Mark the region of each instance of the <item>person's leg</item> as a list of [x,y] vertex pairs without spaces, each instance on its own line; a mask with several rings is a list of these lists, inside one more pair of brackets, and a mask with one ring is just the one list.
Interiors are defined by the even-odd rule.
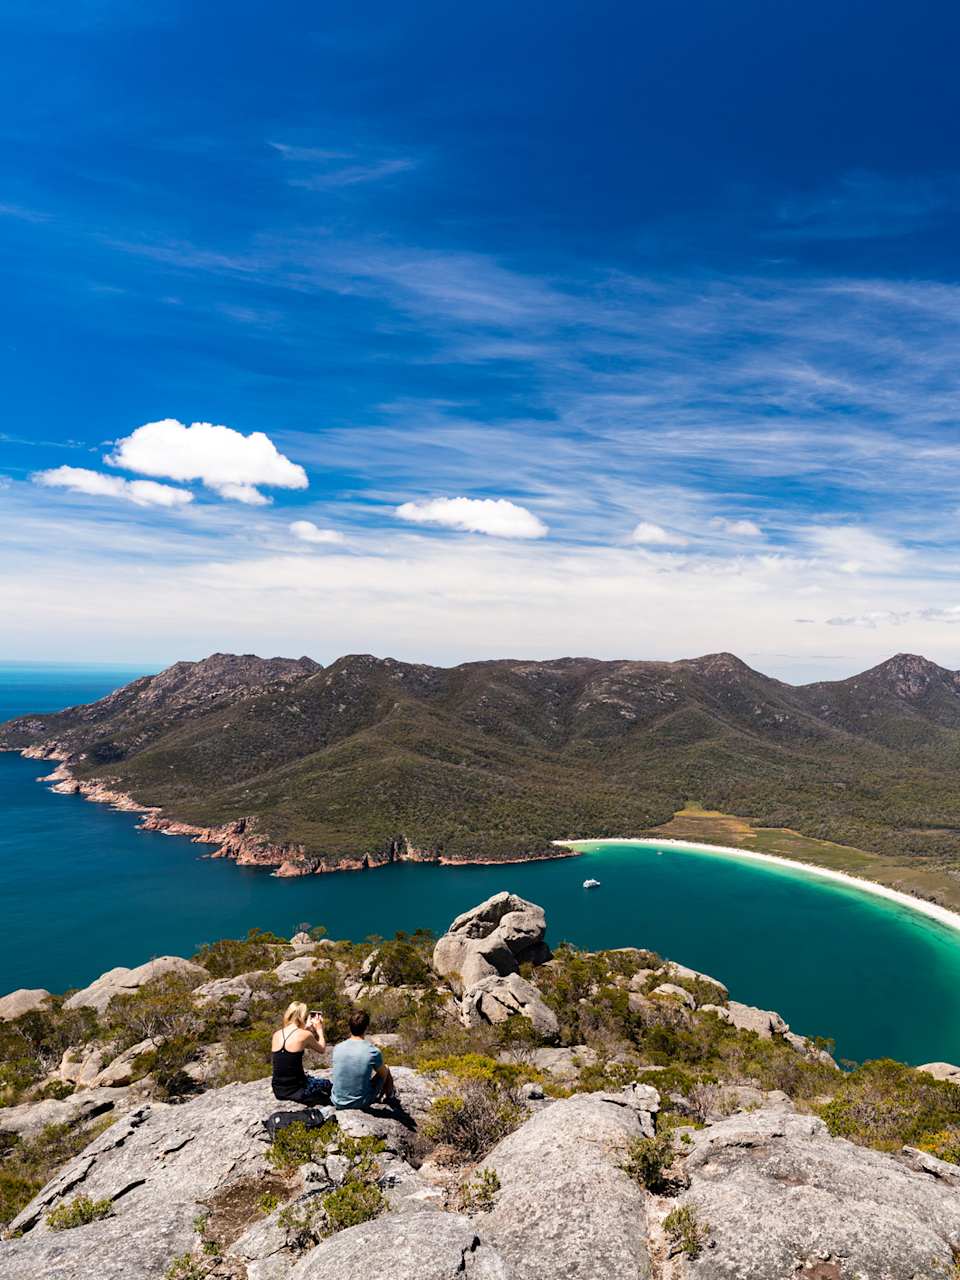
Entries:
[[306,1086],[296,1100],[308,1106],[321,1102],[329,1103],[333,1084],[328,1079],[308,1074]]

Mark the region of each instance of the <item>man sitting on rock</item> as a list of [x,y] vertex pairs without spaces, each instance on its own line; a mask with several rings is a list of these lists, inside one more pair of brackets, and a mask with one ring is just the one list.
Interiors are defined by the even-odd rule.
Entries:
[[381,1050],[364,1038],[369,1024],[369,1016],[364,1010],[356,1009],[350,1015],[348,1022],[351,1037],[335,1046],[332,1058],[332,1103],[338,1109],[364,1109],[382,1099],[392,1106],[398,1105],[398,1097],[389,1068],[384,1065]]

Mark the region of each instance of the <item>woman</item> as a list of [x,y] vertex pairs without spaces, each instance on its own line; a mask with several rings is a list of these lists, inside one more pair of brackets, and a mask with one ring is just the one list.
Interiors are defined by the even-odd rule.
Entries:
[[306,1004],[294,1001],[286,1010],[281,1028],[276,1031],[272,1039],[273,1091],[277,1099],[311,1105],[329,1102],[331,1086],[330,1080],[305,1074],[303,1063],[303,1052],[307,1049],[317,1052],[325,1052],[326,1046],[322,1016],[318,1013],[309,1013]]

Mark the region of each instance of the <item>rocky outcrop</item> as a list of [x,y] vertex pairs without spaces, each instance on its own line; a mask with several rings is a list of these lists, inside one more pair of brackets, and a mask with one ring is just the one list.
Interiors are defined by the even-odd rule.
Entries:
[[367,1280],[512,1280],[512,1276],[497,1253],[481,1241],[476,1226],[465,1216],[428,1210],[402,1217],[391,1215],[343,1231],[305,1256],[290,1273],[290,1280],[346,1280],[355,1276]]
[[776,1011],[763,1010],[734,1001],[730,1001],[726,1006],[708,1005],[701,1006],[702,1010],[715,1013],[720,1019],[741,1030],[753,1031],[764,1039],[770,1039],[775,1035],[782,1035],[789,1031],[789,1026]]
[[512,1016],[521,1016],[528,1019],[540,1036],[548,1040],[557,1038],[560,1026],[555,1013],[546,1005],[536,987],[515,972],[503,978],[495,976],[482,979],[466,990],[460,1002],[460,1015],[464,1025],[469,1027],[487,1023],[498,1026]]
[[18,989],[0,999],[0,1021],[13,1020],[29,1012],[43,1009],[50,998],[51,993],[44,989]]
[[542,964],[552,957],[545,941],[546,927],[545,916],[542,908],[510,893],[500,892],[456,918],[434,947],[433,966],[458,994],[485,978],[516,973],[521,963]]
[[175,974],[197,984],[205,982],[210,974],[201,966],[179,957],[166,956],[157,958],[132,969],[121,966],[111,969],[88,986],[74,993],[63,1004],[68,1009],[91,1007],[100,1013],[104,1012],[110,1002],[115,996],[132,993],[148,982],[169,974]]
[[930,1062],[915,1068],[919,1071],[924,1072],[939,1080],[956,1084],[960,1084],[960,1067],[950,1063],[940,1062]]
[[929,1173],[913,1171],[895,1158],[830,1137],[821,1119],[782,1111],[759,1110],[731,1117],[694,1133],[684,1168],[691,1184],[681,1199],[709,1229],[710,1247],[682,1273],[700,1280],[774,1280],[811,1275],[827,1280],[854,1278],[901,1280],[952,1274],[960,1246],[960,1192]]
[[14,1134],[23,1139],[36,1138],[49,1125],[83,1126],[92,1121],[114,1115],[127,1102],[127,1090],[119,1088],[99,1088],[77,1092],[64,1099],[48,1099],[0,1108],[0,1133]]
[[659,1095],[646,1085],[620,1093],[579,1095],[551,1104],[502,1141],[488,1154],[481,1167],[495,1171],[501,1185],[492,1210],[482,1220],[482,1238],[496,1248],[508,1265],[510,1280],[638,1280],[651,1274],[646,1238],[647,1201],[641,1188],[619,1167],[628,1139],[653,1134],[653,1118],[659,1107]]

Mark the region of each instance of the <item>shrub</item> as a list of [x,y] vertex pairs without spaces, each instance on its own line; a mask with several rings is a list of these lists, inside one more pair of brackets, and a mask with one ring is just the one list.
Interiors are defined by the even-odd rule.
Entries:
[[490,1211],[494,1206],[496,1194],[501,1190],[500,1180],[495,1170],[486,1168],[479,1171],[472,1180],[461,1184],[459,1195],[459,1206],[461,1210],[473,1213]]
[[436,1142],[451,1147],[460,1159],[476,1159],[481,1157],[499,1141],[518,1126],[522,1119],[522,1110],[503,1088],[487,1079],[466,1079],[460,1085],[457,1092],[443,1095],[435,1099],[423,1124],[425,1135]]
[[434,939],[430,931],[418,930],[413,936],[399,931],[393,940],[381,943],[377,949],[377,963],[387,984],[391,986],[423,986],[432,983],[433,977],[427,953],[432,951]]
[[164,1280],[205,1280],[209,1269],[208,1265],[188,1253],[183,1253],[174,1258],[164,1273]]
[[279,949],[287,946],[286,941],[275,934],[254,928],[249,931],[245,939],[226,939],[203,946],[192,959],[207,969],[213,978],[233,977],[243,973],[272,968],[279,962]]
[[620,1167],[635,1181],[642,1187],[655,1192],[664,1185],[664,1173],[672,1162],[674,1153],[672,1133],[667,1132],[651,1137],[638,1137],[630,1139],[626,1145],[625,1156]]
[[13,1105],[28,1087],[57,1067],[66,1049],[89,1041],[97,1035],[97,1017],[92,1009],[64,1010],[56,999],[48,1008],[28,1012],[15,1019],[0,1023],[0,1105]]
[[121,1051],[146,1039],[167,1039],[190,1040],[197,1046],[206,1025],[206,1014],[194,1007],[192,999],[193,982],[176,973],[170,973],[146,983],[134,992],[117,995],[110,1001],[104,1017],[106,1033],[115,1040]]
[[221,1042],[225,1052],[217,1077],[217,1083],[247,1082],[263,1078],[269,1071],[271,1038],[276,1026],[272,1023],[259,1023],[252,1027],[242,1030],[232,1029],[225,1034]]
[[318,1011],[323,1015],[327,1040],[332,1044],[348,1035],[347,1019],[353,1007],[342,991],[340,975],[332,965],[323,965],[314,969],[299,982],[290,987],[288,1000],[305,1002],[309,1009]]
[[113,1210],[112,1202],[109,1198],[96,1201],[85,1195],[80,1194],[68,1203],[63,1203],[46,1215],[46,1221],[51,1230],[60,1231],[86,1225],[94,1221],[110,1216]]
[[57,1100],[64,1100],[75,1092],[76,1085],[65,1081],[55,1080],[47,1083],[32,1096],[38,1101],[50,1099]]
[[951,1128],[929,1134],[916,1143],[919,1148],[943,1160],[960,1165],[960,1127],[955,1126]]
[[368,1221],[378,1216],[387,1204],[377,1183],[354,1179],[350,1179],[341,1187],[323,1197],[323,1208],[326,1221],[323,1234],[332,1234],[343,1229]]
[[298,1121],[278,1130],[267,1152],[267,1159],[279,1170],[291,1170],[302,1164],[314,1161],[337,1135],[339,1131],[336,1121],[332,1119],[319,1128],[309,1128],[303,1123]]
[[692,1259],[699,1256],[706,1242],[709,1226],[699,1222],[694,1208],[688,1204],[674,1208],[663,1221],[664,1230],[673,1247],[682,1252]]
[[960,1126],[960,1087],[888,1059],[882,1059],[866,1063],[843,1078],[832,1101],[818,1109],[832,1135],[845,1137],[880,1150],[894,1150],[905,1144],[917,1146],[946,1130]]
[[258,1202],[258,1207],[263,1214],[268,1215],[272,1213],[282,1202],[282,1198],[280,1194],[275,1192],[266,1192],[259,1197]]
[[111,1118],[86,1127],[72,1127],[66,1124],[46,1126],[35,1138],[24,1140],[17,1139],[5,1144],[6,1148],[0,1172],[0,1226],[9,1223],[48,1180],[54,1171],[78,1153],[114,1122]]

